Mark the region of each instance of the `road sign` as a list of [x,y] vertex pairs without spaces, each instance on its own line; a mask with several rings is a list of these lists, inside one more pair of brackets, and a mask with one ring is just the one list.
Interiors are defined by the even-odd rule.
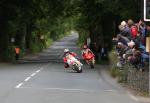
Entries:
[[150,53],[150,37],[146,37],[146,51]]
[[144,0],[144,21],[150,21],[150,0]]
[[15,42],[15,38],[11,38],[11,42],[14,43]]

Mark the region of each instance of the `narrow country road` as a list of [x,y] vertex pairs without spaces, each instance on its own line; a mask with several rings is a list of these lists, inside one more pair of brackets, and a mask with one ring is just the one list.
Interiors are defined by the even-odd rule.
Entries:
[[72,51],[77,52],[80,56],[80,51],[76,44],[78,36],[77,34],[73,34],[60,40],[55,42],[51,47],[38,54],[33,56],[29,56],[21,60],[19,64],[0,64],[0,103],[139,103],[135,97],[128,93],[110,77],[106,70],[108,69],[108,66],[104,66],[96,65],[95,69],[91,69],[85,64],[83,67],[83,73],[76,73],[71,70],[65,70],[63,66],[62,60],[63,50],[64,48],[68,48]]

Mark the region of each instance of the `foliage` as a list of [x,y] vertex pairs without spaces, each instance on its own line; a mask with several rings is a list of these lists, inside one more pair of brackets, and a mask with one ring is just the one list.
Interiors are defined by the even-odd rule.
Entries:
[[116,65],[118,58],[117,60],[116,54],[114,48],[109,54],[109,60],[111,68],[110,72],[112,77],[115,77],[113,78],[118,77],[119,73],[119,67],[118,69]]
[[[16,45],[20,46],[23,52],[28,51],[35,52],[40,51],[44,48],[51,44],[53,40],[56,40],[64,36],[67,31],[71,29],[72,25],[71,26],[72,21],[68,8],[69,8],[70,0],[12,0],[14,1],[8,0],[1,0],[0,3],[0,33],[1,31],[0,40],[0,49],[1,53],[0,57],[2,60],[7,59],[5,60],[10,60],[10,58],[14,58],[11,48],[12,48]],[[13,43],[11,42],[11,38],[15,38],[15,42]]]
[[[94,43],[98,39],[96,38],[101,38],[102,42],[111,41],[111,36],[115,34],[114,27],[114,22],[117,24],[118,18],[126,20],[129,18],[137,19],[139,18],[138,14],[138,10],[139,6],[138,0],[114,0],[112,3],[112,0],[55,0],[1,0],[0,3],[0,52],[1,50],[0,58],[3,59],[9,60],[13,54],[12,52],[9,52],[14,45],[19,45],[23,52],[28,51],[28,50],[32,52],[41,50],[44,48],[54,40],[56,40],[64,36],[67,32],[71,30],[75,30],[79,32],[79,44],[82,44],[89,35]],[[11,42],[11,38],[15,38],[15,43]],[[40,40],[41,36],[45,37],[42,41],[41,38]]]
[[[110,44],[111,44],[111,38],[115,35],[117,26],[120,21],[122,20],[126,20],[130,19],[137,20],[140,18],[139,11],[140,11],[140,7],[139,0],[117,0],[87,0],[78,0],[75,4],[79,5],[77,6],[78,10],[78,14],[76,14],[78,19],[77,21],[76,30],[80,32],[83,31],[80,35],[84,35],[87,37],[89,34],[93,42],[97,42],[97,44],[104,44],[107,40],[109,45]],[[97,41],[98,38],[101,38],[101,41]],[[79,42],[82,42],[84,41],[80,41],[80,39],[79,38]],[[84,36],[80,36],[81,38]],[[84,33],[87,32],[87,34]],[[112,47],[111,46],[111,45],[108,46]],[[126,6],[127,5],[129,6]]]

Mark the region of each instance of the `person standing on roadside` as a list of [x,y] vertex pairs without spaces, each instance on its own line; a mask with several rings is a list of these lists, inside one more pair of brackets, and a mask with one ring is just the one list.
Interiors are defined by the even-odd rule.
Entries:
[[17,45],[15,48],[15,59],[18,60],[19,59],[20,49]]

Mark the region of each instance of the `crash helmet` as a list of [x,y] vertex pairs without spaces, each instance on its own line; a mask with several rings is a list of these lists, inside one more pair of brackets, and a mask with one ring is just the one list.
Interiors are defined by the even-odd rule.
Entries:
[[83,49],[87,49],[88,48],[86,44],[85,46],[84,44]]
[[69,51],[69,49],[67,47],[65,50],[64,48],[64,53],[70,52]]

